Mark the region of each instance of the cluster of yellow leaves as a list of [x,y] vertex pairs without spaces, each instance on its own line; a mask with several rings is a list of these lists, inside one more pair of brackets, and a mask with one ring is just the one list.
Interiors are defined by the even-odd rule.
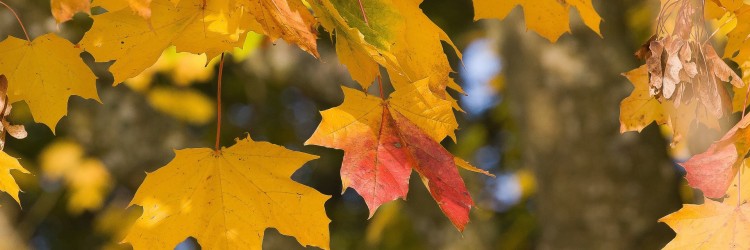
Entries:
[[[69,21],[76,12],[90,13],[90,7],[102,7],[106,13],[93,16],[94,24],[77,46],[51,33],[29,41],[11,37],[0,43],[0,73],[9,77],[9,102],[24,101],[29,105],[35,121],[42,122],[52,129],[66,112],[67,100],[72,95],[98,100],[94,75],[79,57],[83,51],[90,53],[97,62],[113,62],[109,69],[116,84],[127,82],[139,91],[147,91],[153,72],[172,70],[179,85],[211,76],[210,68],[202,71],[193,69],[208,66],[218,55],[242,47],[248,50],[248,32],[253,31],[275,39],[282,38],[318,58],[316,29],[319,24],[336,38],[336,52],[355,80],[366,90],[380,75],[380,66],[386,70],[396,91],[387,101],[373,97],[346,101],[367,102],[373,107],[388,107],[372,114],[381,114],[381,126],[401,130],[399,141],[389,146],[410,154],[409,159],[427,163],[413,167],[429,181],[425,183],[443,210],[460,230],[468,221],[468,211],[473,203],[455,169],[459,167],[478,172],[482,171],[451,155],[438,143],[448,136],[456,141],[455,131],[458,127],[453,110],[461,110],[457,102],[448,94],[448,89],[462,90],[450,76],[452,70],[442,47],[443,41],[452,46],[459,59],[461,54],[445,32],[432,22],[420,9],[421,0],[100,0],[51,0],[52,13],[58,23]],[[137,248],[170,248],[191,235],[205,248],[260,248],[266,227],[276,227],[281,233],[294,236],[302,244],[327,248],[329,239],[323,204],[329,197],[290,179],[290,175],[314,156],[291,151],[268,143],[255,142],[247,138],[226,149],[180,149],[172,162],[147,176],[132,202],[143,207],[143,213],[125,239]],[[71,200],[78,200],[74,212],[101,206],[101,194],[107,191],[109,176],[100,162],[85,159],[79,146],[62,143],[53,145],[45,152],[43,167],[48,178],[64,179],[73,191]],[[529,27],[552,41],[569,30],[568,15],[570,7],[576,7],[585,24],[598,33],[601,20],[589,0],[536,2],[476,0],[477,18],[493,17],[502,18],[516,5],[523,5]],[[192,122],[204,123],[214,115],[204,104],[195,114],[180,112],[176,100],[201,99],[190,93],[151,89],[148,100],[157,108]],[[353,121],[371,125],[375,121],[353,116]],[[447,171],[430,169],[433,164],[441,164]],[[177,59],[168,58],[183,52],[191,54]],[[351,118],[342,113],[340,118],[332,118],[328,122]],[[17,193],[17,187],[4,189],[13,194]],[[441,179],[447,172],[450,180]],[[24,169],[11,164],[12,169]],[[189,65],[175,65],[189,61]]]
[[171,46],[175,46],[177,50],[198,54],[206,54],[210,60],[225,51],[229,51],[243,44],[246,30],[236,25],[231,25],[227,20],[232,14],[241,15],[242,13],[226,13],[230,5],[227,1],[208,1],[205,6],[203,0],[181,0],[177,6],[166,0],[158,0],[151,3],[152,17],[147,21],[127,8],[115,5],[116,1],[100,1],[100,5],[110,12],[94,16],[94,24],[80,42],[82,48],[93,55],[97,62],[116,61],[109,67],[113,75],[115,84],[136,76],[155,63],[164,50]]
[[18,159],[14,158],[3,151],[0,151],[0,192],[5,192],[9,194],[14,200],[20,204],[19,194],[20,188],[11,174],[11,170],[15,170],[24,173],[31,173],[21,166]]
[[42,153],[40,157],[42,170],[44,174],[44,178],[54,181],[61,181],[67,186],[69,195],[67,209],[74,214],[79,214],[85,210],[97,210],[103,205],[104,199],[107,195],[112,187],[112,179],[108,171],[101,161],[97,159],[86,157],[83,148],[77,143],[70,141],[56,141],[47,146]]

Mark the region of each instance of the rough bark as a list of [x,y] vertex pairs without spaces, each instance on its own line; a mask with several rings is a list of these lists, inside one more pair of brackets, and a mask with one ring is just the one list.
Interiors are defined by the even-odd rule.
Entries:
[[501,24],[500,44],[507,84],[505,95],[519,126],[523,161],[533,169],[538,179],[538,194],[536,200],[536,212],[539,222],[538,249],[659,249],[674,235],[667,227],[657,222],[659,218],[679,208],[677,188],[678,175],[666,151],[667,146],[654,125],[639,133],[619,133],[619,102],[632,91],[632,86],[619,74],[637,66],[632,53],[635,49],[632,36],[625,22],[627,1],[604,1],[597,9],[606,21],[602,23],[603,39],[574,21],[573,35],[566,35],[554,45],[527,30],[518,10]]

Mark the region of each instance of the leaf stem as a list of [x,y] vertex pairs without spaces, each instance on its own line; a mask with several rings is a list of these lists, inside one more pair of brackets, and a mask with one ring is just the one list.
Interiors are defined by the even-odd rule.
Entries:
[[1,0],[0,0],[0,4],[1,4],[4,6],[14,15],[22,29],[25,35],[28,42],[31,43],[31,40],[25,28],[25,27],[20,18],[17,14],[11,7]]
[[378,75],[377,78],[378,83],[379,87],[379,91],[381,99],[385,100],[383,87],[382,80],[380,75]]
[[221,95],[222,89],[222,79],[224,64],[224,53],[222,53],[221,56],[218,75],[217,92],[217,127],[216,132],[215,151],[218,153],[220,150],[220,137],[221,131],[222,111],[222,107],[221,109],[222,103]]

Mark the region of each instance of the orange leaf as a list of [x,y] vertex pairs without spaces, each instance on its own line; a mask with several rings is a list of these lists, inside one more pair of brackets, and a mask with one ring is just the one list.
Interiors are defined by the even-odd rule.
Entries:
[[[343,187],[355,189],[365,200],[372,216],[379,206],[389,201],[406,197],[411,167],[420,174],[434,199],[438,202],[441,209],[459,230],[463,230],[469,219],[468,214],[473,202],[456,168],[461,167],[478,171],[462,160],[456,160],[436,139],[425,131],[425,127],[436,126],[425,120],[414,120],[405,114],[406,110],[395,107],[405,106],[404,98],[395,98],[408,89],[395,91],[387,101],[353,89],[343,88],[345,97],[344,103],[337,107],[321,112],[323,119],[319,127],[306,143],[345,150],[341,171]],[[415,101],[410,105],[417,106],[424,105],[444,108],[451,110],[449,101],[433,97]],[[430,93],[427,87],[428,79],[404,86],[423,90],[419,93]],[[432,117],[428,110],[416,115],[420,117]]]

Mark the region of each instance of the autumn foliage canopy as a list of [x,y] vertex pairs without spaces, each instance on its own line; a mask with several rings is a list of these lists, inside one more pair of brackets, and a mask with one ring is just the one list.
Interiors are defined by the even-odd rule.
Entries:
[[[51,0],[52,15],[61,24],[79,12],[91,14],[94,7],[104,10],[92,16],[93,25],[76,45],[54,33],[34,37],[8,37],[0,43],[0,84],[2,115],[0,149],[4,144],[6,134],[19,139],[27,136],[23,126],[11,125],[6,119],[13,103],[26,102],[36,122],[45,124],[54,132],[58,121],[67,114],[68,99],[74,95],[98,101],[96,77],[80,56],[87,52],[98,62],[113,62],[109,68],[115,85],[137,76],[156,63],[163,51],[170,49],[206,56],[208,61],[219,58],[223,66],[224,55],[244,45],[248,32],[263,34],[273,40],[281,39],[318,58],[317,39],[333,39],[336,55],[362,89],[343,87],[344,101],[338,106],[321,112],[322,122],[306,143],[345,151],[340,173],[344,189],[353,188],[364,200],[372,217],[379,206],[397,199],[406,199],[410,181],[421,181],[446,217],[460,232],[469,225],[469,214],[474,202],[459,172],[464,170],[492,175],[451,154],[440,143],[447,138],[460,143],[454,132],[458,127],[455,114],[463,109],[451,95],[463,92],[455,80],[443,44],[460,58],[461,54],[446,33],[420,10],[421,0],[112,0]],[[750,248],[747,194],[740,182],[748,178],[745,158],[750,152],[750,118],[745,115],[749,86],[723,59],[735,61],[745,73],[750,68],[750,6],[740,1],[662,0],[654,34],[637,54],[644,65],[623,74],[634,86],[632,93],[621,102],[621,132],[640,131],[651,123],[668,126],[675,135],[674,145],[684,142],[696,122],[719,131],[719,119],[740,111],[742,119],[706,151],[683,163],[690,185],[704,192],[705,204],[687,206],[661,219],[678,233],[667,249],[703,246],[707,249]],[[292,180],[290,176],[304,164],[319,157],[266,142],[258,142],[247,136],[226,147],[202,148],[179,149],[171,162],[146,176],[130,205],[141,206],[144,210],[123,241],[138,249],[170,249],[188,237],[194,237],[204,249],[260,249],[265,228],[276,228],[281,234],[293,236],[300,244],[328,249],[330,239],[324,203],[331,197]],[[570,12],[575,9],[586,26],[601,36],[599,26],[602,21],[590,0],[474,0],[475,19],[504,19],[516,6],[522,7],[527,28],[553,43],[570,30]],[[9,171],[27,172],[14,157],[0,151],[0,189],[19,201],[19,188]],[[726,47],[718,49],[710,41],[717,34],[703,25],[708,18],[737,23],[728,33]],[[383,84],[390,84],[395,90],[388,94],[383,91]],[[380,95],[367,94],[369,88],[378,88]],[[412,170],[422,179],[410,180]],[[324,29],[331,37],[317,37]]]

